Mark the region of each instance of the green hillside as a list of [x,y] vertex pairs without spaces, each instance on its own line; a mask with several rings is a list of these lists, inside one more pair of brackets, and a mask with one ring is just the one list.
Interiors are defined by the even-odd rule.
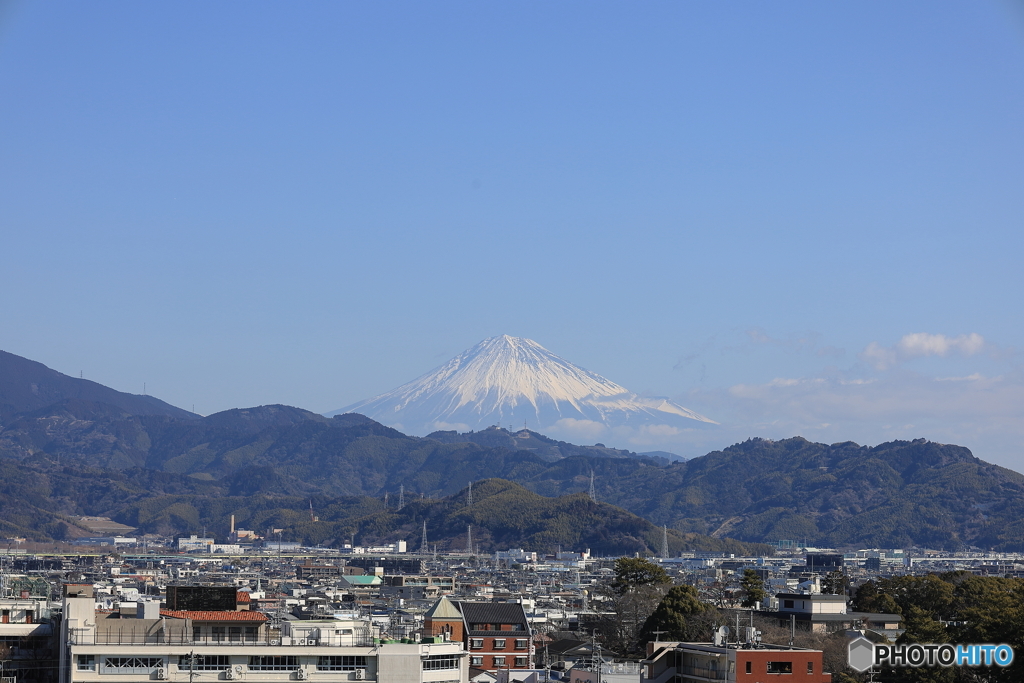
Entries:
[[[55,404],[9,416],[0,431],[0,461],[40,467],[51,478],[64,465],[110,477],[115,490],[129,480],[139,488],[124,499],[150,505],[162,499],[159,486],[198,487],[193,495],[237,498],[327,500],[395,495],[403,486],[410,500],[422,496],[436,500],[457,493],[473,481],[495,478],[513,481],[539,495],[553,498],[587,491],[593,474],[598,499],[680,532],[766,543],[788,539],[828,547],[850,546],[1024,549],[1024,476],[978,459],[966,448],[921,440],[866,447],[851,443],[817,444],[798,437],[781,441],[755,439],[685,462],[673,463],[601,447],[575,447],[533,433],[487,430],[464,437],[447,431],[432,438],[410,437],[359,415],[326,417],[288,406],[265,406],[227,411],[199,419],[134,414],[106,403],[67,398]],[[178,530],[200,518],[209,523],[220,513],[197,499],[189,511],[166,512],[153,529]],[[10,524],[25,511],[9,500]],[[73,505],[55,504],[53,511],[71,515]],[[158,473],[167,480],[150,491]],[[145,507],[131,508],[145,518]]]

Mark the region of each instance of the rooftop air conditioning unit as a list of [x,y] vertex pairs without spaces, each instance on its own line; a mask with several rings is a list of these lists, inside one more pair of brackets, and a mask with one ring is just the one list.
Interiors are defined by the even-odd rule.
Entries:
[[296,670],[296,676],[298,680],[305,680],[306,678],[306,673],[304,669],[300,668]]
[[354,669],[354,680],[363,680],[365,677],[365,669]]
[[156,678],[159,680],[165,680],[167,676],[166,675],[166,669],[162,667],[156,669]]
[[230,668],[225,671],[225,678],[228,680],[234,680],[237,678],[233,669]]
[[298,644],[301,645],[307,645],[307,639],[303,638],[301,639],[299,639]]
[[273,646],[278,645],[282,642],[278,639],[271,639],[269,643],[269,644]]

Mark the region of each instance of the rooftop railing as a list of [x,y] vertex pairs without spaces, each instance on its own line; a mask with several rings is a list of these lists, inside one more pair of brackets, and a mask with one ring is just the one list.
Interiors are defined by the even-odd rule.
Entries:
[[370,633],[357,633],[341,635],[333,634],[323,637],[282,637],[277,635],[259,634],[226,634],[222,637],[214,636],[193,637],[184,632],[152,633],[144,633],[127,630],[117,630],[97,633],[94,629],[69,629],[69,644],[76,645],[158,645],[208,647],[237,647],[242,646],[295,647],[371,647],[377,642]]

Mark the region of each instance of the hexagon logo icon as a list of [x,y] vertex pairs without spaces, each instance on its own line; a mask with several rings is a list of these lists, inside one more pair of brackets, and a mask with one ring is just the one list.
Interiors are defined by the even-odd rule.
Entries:
[[848,662],[851,668],[859,672],[867,671],[874,664],[874,646],[872,642],[863,637],[858,637],[848,643]]

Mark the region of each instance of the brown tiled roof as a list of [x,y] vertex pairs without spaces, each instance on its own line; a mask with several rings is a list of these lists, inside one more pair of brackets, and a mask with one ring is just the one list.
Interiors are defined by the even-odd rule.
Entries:
[[250,593],[242,591],[237,591],[237,602],[246,603],[250,602]]
[[181,619],[191,619],[194,621],[239,621],[262,622],[270,620],[266,615],[260,612],[242,611],[198,611],[180,610],[160,609],[160,616]]

